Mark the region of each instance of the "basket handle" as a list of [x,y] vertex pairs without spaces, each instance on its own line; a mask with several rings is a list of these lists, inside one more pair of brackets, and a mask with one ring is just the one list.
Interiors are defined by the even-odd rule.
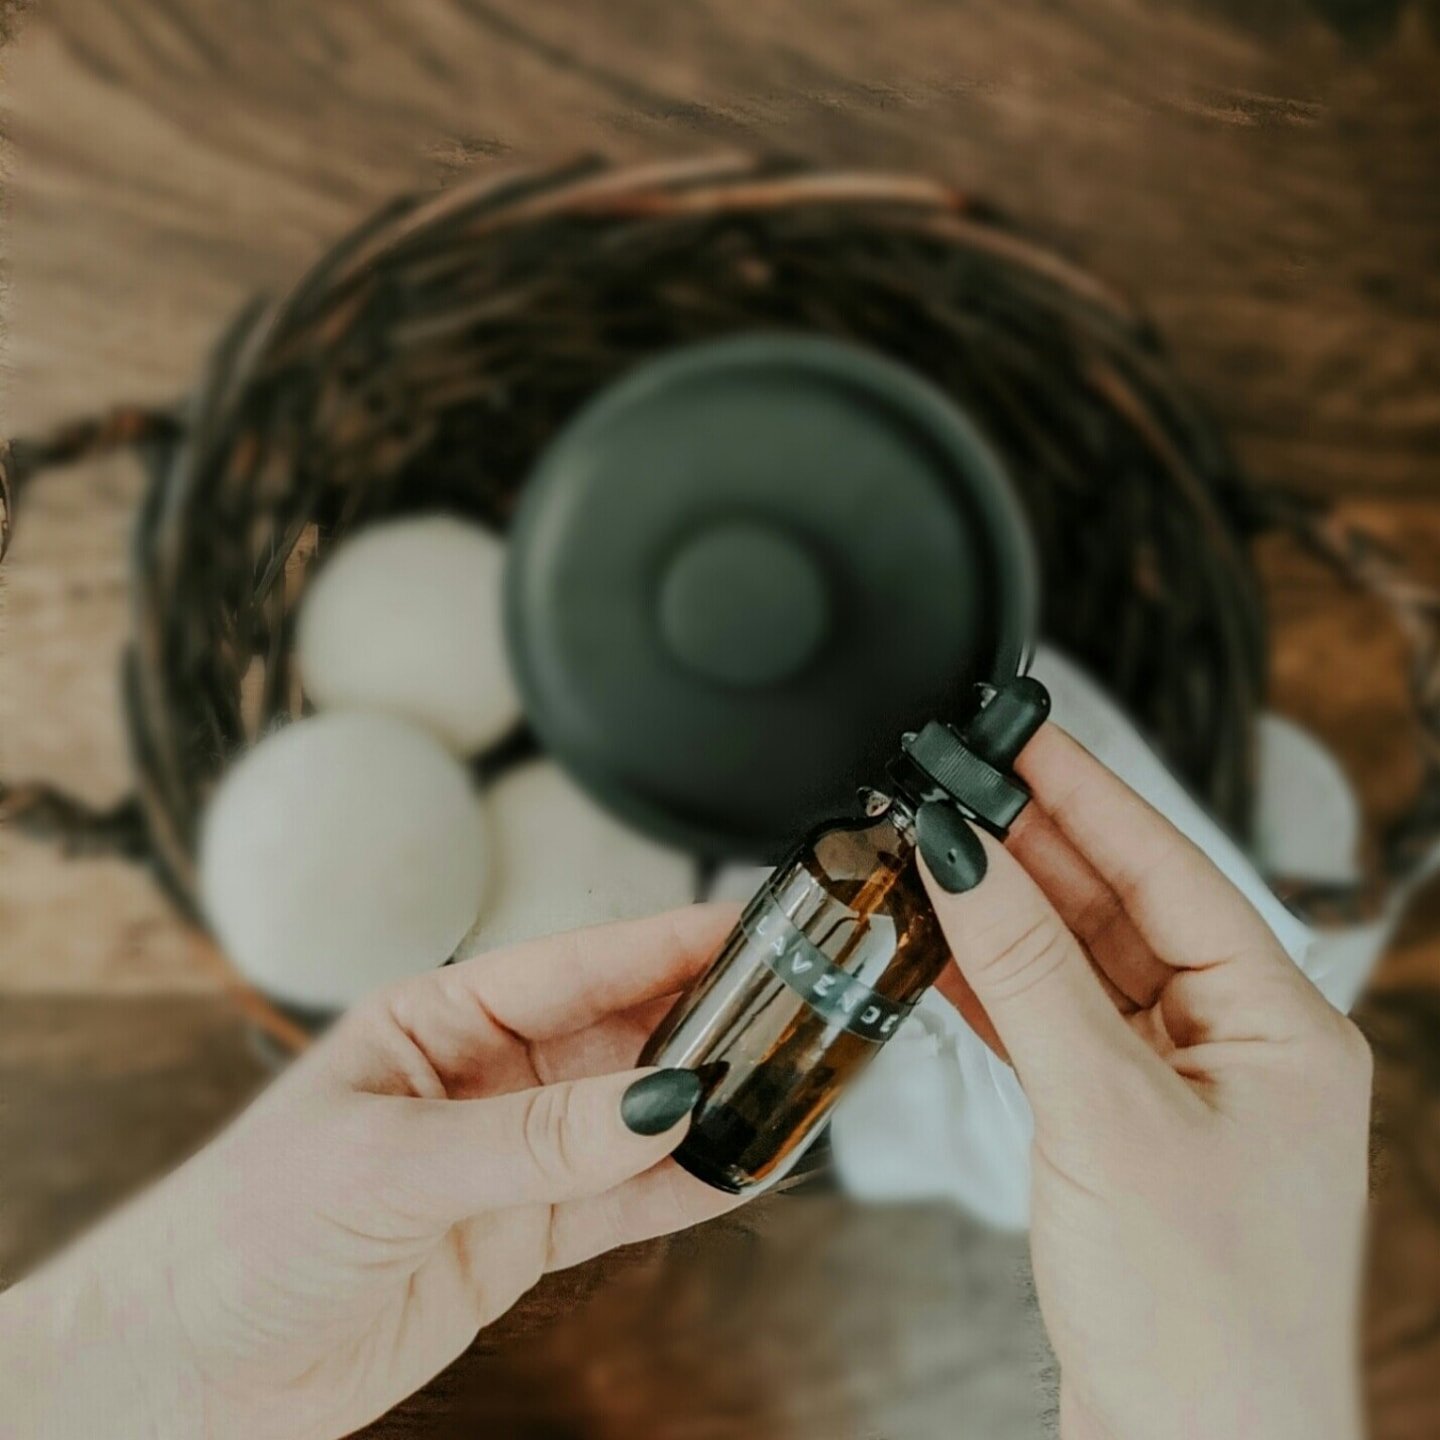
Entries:
[[[46,471],[121,450],[150,451],[155,458],[167,457],[184,432],[177,408],[166,409],[124,405],[100,415],[65,423],[38,439],[17,439],[0,445],[0,563],[15,533],[17,499],[30,483]],[[96,807],[47,782],[27,782],[11,785],[0,779],[0,825],[9,824],[31,837],[59,844],[67,854],[111,855],[133,860],[146,859],[152,852],[142,806],[133,794],[108,807]]]
[[16,498],[39,473],[125,449],[140,449],[152,445],[173,445],[184,434],[178,407],[158,408],[127,404],[96,415],[65,422],[38,439],[14,439],[0,444],[0,559],[4,558],[13,530]]

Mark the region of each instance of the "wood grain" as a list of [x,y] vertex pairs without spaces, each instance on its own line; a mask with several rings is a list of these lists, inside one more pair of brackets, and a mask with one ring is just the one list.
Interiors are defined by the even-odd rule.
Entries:
[[[1187,3],[930,0],[612,0],[602,7],[534,0],[56,0],[30,12],[3,55],[7,152],[5,433],[28,432],[121,399],[166,400],[186,388],[218,328],[254,291],[284,289],[325,246],[393,192],[439,185],[462,172],[592,148],[630,159],[733,146],[782,149],[818,160],[937,172],[989,197],[1138,295],[1169,338],[1179,366],[1258,476],[1340,497],[1440,582],[1440,54],[1432,5],[1311,0]],[[1037,1387],[1015,1353],[966,1352],[961,1310],[988,1265],[959,1221],[920,1219],[896,1275],[839,1265],[870,1219],[835,1219],[836,1251],[806,1252],[788,1230],[663,1246],[550,1286],[375,1435],[475,1433],[478,1419],[516,1436],[1004,1435]],[[0,1083],[25,1103],[0,1105],[0,1154],[19,1155],[0,1214],[0,1257],[17,1264],[174,1159],[231,1111],[259,1080],[210,962],[139,873],[109,862],[67,864],[0,834]],[[58,777],[99,801],[126,785],[112,681],[126,629],[126,533],[140,490],[134,471],[116,461],[61,476],[30,496],[0,587],[0,771]],[[1343,601],[1297,556],[1264,556],[1276,622],[1276,695],[1342,751],[1376,819],[1399,813],[1416,776],[1395,728],[1403,713],[1396,646],[1366,603]],[[804,1381],[747,1386],[767,1363],[750,1346],[777,1324],[777,1288],[819,1272],[843,1336],[855,1295],[877,1284],[875,1316],[922,1373],[855,1391],[822,1359]],[[1426,1255],[1440,1252],[1431,1208],[1403,1196],[1390,1211],[1371,1321],[1420,1335],[1377,1390],[1377,1436],[1440,1432]],[[723,1270],[734,1245],[759,1247],[743,1306],[755,1327],[708,1363],[665,1340],[669,1296]],[[1389,965],[1391,982],[1432,986],[1440,976],[1433,897]],[[573,1309],[613,1339],[589,1358],[559,1317]],[[1000,1308],[995,1334],[1023,1335],[1027,1308],[996,1280]],[[623,1319],[647,1338],[630,1350],[614,1337]],[[5,35],[22,6],[0,8]]]

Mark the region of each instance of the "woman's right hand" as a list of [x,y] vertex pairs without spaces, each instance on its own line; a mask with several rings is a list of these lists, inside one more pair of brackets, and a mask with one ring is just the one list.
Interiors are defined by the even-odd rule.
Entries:
[[1007,848],[983,836],[989,871],[973,891],[951,896],[926,877],[958,964],[940,986],[995,1048],[1012,1061],[1034,1111],[1032,1248],[1039,1301],[1061,1370],[1061,1434],[1069,1440],[1350,1440],[1361,1434],[1356,1334],[1366,1201],[1371,1060],[1364,1040],[1295,967],[1256,912],[1205,855],[1052,724],[1029,745],[1018,765],[1036,795]]

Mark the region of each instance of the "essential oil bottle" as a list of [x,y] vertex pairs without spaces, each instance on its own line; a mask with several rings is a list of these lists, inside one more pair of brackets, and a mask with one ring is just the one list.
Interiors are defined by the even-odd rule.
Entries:
[[894,1033],[949,960],[949,951],[920,876],[917,848],[937,875],[957,863],[956,826],[968,820],[1003,838],[1030,795],[1012,771],[1014,759],[1049,714],[1049,696],[1039,682],[1023,678],[985,694],[985,702],[962,732],[938,721],[903,737],[883,794],[871,791],[866,817],[823,825],[779,866],[748,905],[707,971],[679,1001],[644,1048],[640,1064],[693,1069],[706,1086],[675,1159],[698,1179],[735,1194],[774,1183],[783,1177],[820,1133],[840,1095]]

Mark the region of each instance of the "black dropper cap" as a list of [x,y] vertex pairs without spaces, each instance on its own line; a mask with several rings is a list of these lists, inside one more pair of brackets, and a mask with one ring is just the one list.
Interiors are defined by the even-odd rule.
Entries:
[[1024,676],[996,690],[965,728],[962,739],[965,747],[998,770],[1010,770],[1020,753],[1048,717],[1051,706],[1050,694],[1041,683],[1032,677]]
[[923,801],[953,803],[968,817],[1002,839],[1030,798],[1030,791],[1012,771],[1015,759],[1049,716],[1051,701],[1046,687],[1031,677],[1020,677],[990,693],[988,700],[961,732],[937,720],[902,740],[902,751],[920,774]]

